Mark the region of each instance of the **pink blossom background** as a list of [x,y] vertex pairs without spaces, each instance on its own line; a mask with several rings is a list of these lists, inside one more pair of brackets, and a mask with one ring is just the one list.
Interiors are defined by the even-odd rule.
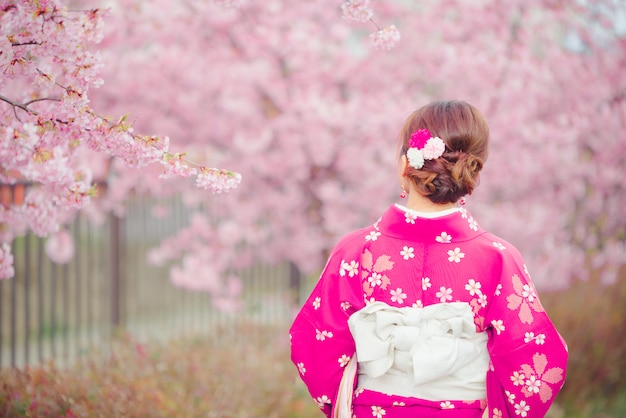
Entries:
[[[190,226],[165,241],[148,256],[153,263],[176,262],[171,275],[176,284],[198,290],[239,292],[234,278],[223,273],[244,268],[255,262],[293,261],[306,274],[322,268],[326,254],[343,233],[374,222],[400,192],[395,175],[397,136],[404,118],[414,109],[433,100],[460,99],[472,103],[484,113],[491,127],[491,151],[479,186],[467,205],[481,225],[519,247],[539,289],[559,288],[599,271],[607,283],[614,282],[626,259],[623,173],[626,161],[626,31],[618,18],[626,13],[619,2],[605,1],[588,5],[550,0],[377,2],[293,2],[282,0],[225,2],[158,0],[149,2],[133,0],[93,1],[74,4],[111,6],[104,22],[102,42],[92,46],[102,60],[100,75],[105,84],[90,91],[90,105],[103,115],[126,115],[135,132],[169,138],[171,152],[185,152],[185,159],[212,167],[222,167],[242,173],[243,183],[229,195],[208,195],[185,178],[161,179],[161,167],[132,168],[116,157],[106,164],[107,194],[97,202],[97,210],[124,214],[124,202],[131,193],[147,193],[164,198],[180,193],[194,215]],[[85,151],[80,159],[91,167],[111,157]]]

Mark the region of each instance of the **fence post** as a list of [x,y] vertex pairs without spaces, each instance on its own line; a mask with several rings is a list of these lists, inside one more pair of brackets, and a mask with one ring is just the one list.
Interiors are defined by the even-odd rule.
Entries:
[[300,306],[301,281],[301,275],[300,271],[298,267],[294,262],[290,261],[289,264],[289,287],[293,296],[293,301],[296,306]]
[[121,271],[122,273],[121,262],[121,251],[122,223],[120,218],[111,213],[109,217],[110,221],[110,281],[111,289],[110,298],[111,320],[111,324],[114,330],[118,329],[122,324],[122,305],[121,301],[123,296]]

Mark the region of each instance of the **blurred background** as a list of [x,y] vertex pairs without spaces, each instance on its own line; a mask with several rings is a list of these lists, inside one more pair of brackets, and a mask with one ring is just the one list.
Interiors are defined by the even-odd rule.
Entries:
[[[397,134],[406,115],[432,100],[458,99],[468,101],[483,112],[491,128],[490,155],[475,194],[468,198],[468,207],[481,225],[515,245],[522,252],[544,305],[570,347],[568,380],[553,409],[555,417],[626,417],[626,247],[624,172],[626,165],[626,6],[621,0],[577,1],[542,0],[372,1],[373,18],[362,23],[343,20],[339,2],[153,0],[69,1],[69,8],[109,7],[102,41],[90,47],[101,56],[103,86],[90,92],[90,106],[105,115],[126,115],[136,132],[171,137],[171,148],[192,161],[241,172],[244,182],[228,195],[208,195],[183,178],[161,180],[157,168],[138,169],[84,148],[75,154],[91,167],[101,192],[90,206],[68,218],[60,231],[43,240],[28,232],[12,241],[16,277],[0,282],[0,377],[13,386],[0,394],[7,416],[20,416],[14,391],[27,410],[33,399],[25,388],[42,381],[67,378],[43,398],[56,399],[63,416],[118,413],[89,406],[88,397],[105,396],[137,414],[187,416],[318,416],[288,359],[288,325],[315,281],[333,244],[348,231],[373,223],[401,192],[396,180]],[[390,50],[375,48],[369,34],[394,24],[401,37]],[[19,197],[36,185],[2,185],[3,204],[19,204]],[[101,359],[67,375],[47,369],[28,375],[29,368],[50,365],[68,370],[91,355]],[[83,379],[119,388],[98,396]],[[244,373],[256,388],[263,388],[263,402],[239,381]],[[74,398],[63,392],[63,386],[76,388]],[[216,388],[230,386],[232,399]],[[241,362],[252,355],[258,362]],[[241,402],[249,395],[256,403]]]

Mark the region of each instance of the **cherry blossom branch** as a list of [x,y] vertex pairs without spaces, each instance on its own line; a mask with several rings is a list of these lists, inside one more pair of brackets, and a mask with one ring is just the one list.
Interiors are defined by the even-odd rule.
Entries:
[[[18,108],[26,112],[31,115],[36,116],[41,115],[36,111],[29,108],[28,107],[30,104],[43,101],[52,101],[61,102],[61,99],[55,98],[48,98],[48,97],[33,99],[27,102],[23,103],[19,103],[4,96],[0,94],[0,101],[3,101],[9,104],[13,107],[14,114],[17,120],[21,122],[21,119],[17,113],[16,109]],[[68,124],[69,122],[56,118],[53,121],[55,122],[63,124]]]
[[[28,106],[31,104],[44,101],[52,101],[61,102],[61,99],[59,98],[47,97],[44,97],[40,98],[36,98],[24,103],[24,106]],[[36,112],[32,111],[34,114],[36,114]]]
[[373,45],[378,48],[384,50],[388,50],[392,49],[401,37],[399,32],[395,25],[391,25],[382,29],[373,19],[373,12],[369,5],[369,0],[346,0],[341,4],[342,15],[345,20],[349,21],[364,22],[369,22],[373,24],[377,30],[370,34],[370,39]]
[[36,45],[41,45],[44,43],[42,42],[33,41],[30,41],[26,42],[12,42],[11,45],[14,46],[19,46]]
[[[218,193],[226,192],[236,187],[241,181],[241,175],[235,171],[208,167],[185,158],[187,153],[172,153],[157,145],[162,141],[157,137],[135,134],[130,126],[125,124],[125,116],[116,123],[107,118],[100,115],[86,107],[85,112],[107,125],[110,130],[122,130],[138,143],[152,147],[156,152],[161,153],[160,163],[165,166],[165,173],[161,175],[162,179],[174,176],[181,176],[185,177],[196,176],[196,186],[203,189]],[[15,115],[20,120],[14,109],[18,108],[32,115],[38,116],[39,113],[29,108],[30,104],[42,101],[62,101],[61,99],[51,98],[37,98],[24,103],[19,103],[7,97],[0,95],[0,99],[13,106]],[[55,85],[65,90],[68,95],[83,96],[80,92],[68,86],[55,82]],[[58,119],[54,119],[58,123],[66,124],[69,122]],[[169,140],[164,140],[166,147]],[[39,70],[39,74],[45,74]]]
[[30,114],[33,114],[33,111],[27,107],[27,104],[22,104],[15,101],[5,96],[1,95],[0,96],[0,101],[3,101],[7,103],[13,107],[14,109],[17,108],[21,109]]

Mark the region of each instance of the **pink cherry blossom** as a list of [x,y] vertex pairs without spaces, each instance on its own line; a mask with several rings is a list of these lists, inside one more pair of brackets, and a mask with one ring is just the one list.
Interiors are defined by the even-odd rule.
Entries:
[[373,16],[373,12],[369,4],[369,0],[346,0],[341,4],[342,16],[345,20],[349,21],[366,22],[370,20]]
[[13,262],[13,256],[11,252],[11,248],[8,244],[4,243],[0,245],[0,280],[9,278],[13,277],[14,273]]
[[242,179],[240,173],[231,172],[226,170],[202,168],[196,179],[196,186],[206,190],[210,190],[215,193],[222,193],[227,192],[237,187],[240,183]]
[[371,34],[370,37],[372,44],[377,48],[384,50],[390,50],[395,47],[401,38],[400,33],[395,25],[390,25]]
[[[0,16],[0,180],[5,184],[26,185],[27,193],[36,192],[24,205],[9,205],[0,211],[0,220],[12,226],[0,234],[6,244],[33,226],[42,234],[53,233],[79,209],[96,218],[111,210],[123,215],[126,201],[135,192],[166,199],[178,194],[190,209],[201,212],[207,220],[194,229],[184,228],[156,247],[158,258],[179,264],[186,254],[217,254],[210,262],[218,275],[257,262],[293,261],[304,274],[318,271],[325,261],[323,255],[348,231],[371,224],[397,196],[395,170],[398,132],[405,116],[421,105],[439,98],[463,98],[483,112],[490,126],[490,151],[479,185],[467,203],[480,225],[518,246],[534,273],[535,282],[542,288],[566,286],[573,277],[589,275],[591,265],[606,281],[615,280],[626,255],[619,231],[624,230],[623,206],[623,165],[617,156],[626,153],[626,142],[617,140],[626,129],[626,106],[617,92],[624,90],[625,44],[610,30],[600,43],[592,34],[592,7],[566,4],[558,11],[537,0],[510,5],[493,2],[459,2],[452,15],[442,2],[418,9],[410,2],[371,2],[368,26],[378,29],[393,23],[402,33],[402,42],[381,54],[371,45],[361,22],[347,23],[337,5],[275,0],[268,2],[241,1],[237,8],[218,7],[236,2],[194,2],[194,8],[175,0],[154,0],[149,6],[138,0],[93,1],[110,9],[66,10],[58,0],[47,1],[39,13],[36,1],[4,0],[10,8]],[[202,167],[222,167],[239,172],[244,179],[236,192],[210,200],[205,181],[218,180],[220,191],[228,177],[199,176]],[[584,46],[584,54],[556,35],[564,32]],[[185,154],[186,163],[167,167],[167,156]],[[89,177],[81,167],[89,153],[87,168],[106,167]],[[94,179],[108,183],[95,198]],[[530,300],[517,292],[520,312]],[[228,221],[237,227],[224,229],[214,226]],[[53,18],[63,18],[63,28],[51,24]]]
[[54,262],[60,264],[67,264],[73,257],[75,252],[73,238],[71,234],[65,229],[63,229],[49,236],[45,245],[45,251],[49,258]]
[[[0,163],[2,167],[0,179],[3,183],[25,185],[27,192],[24,202],[14,202],[1,213],[1,222],[11,219],[4,236],[8,241],[30,229],[40,237],[57,231],[61,223],[68,222],[75,213],[90,204],[96,193],[91,167],[82,160],[85,149],[91,149],[106,159],[122,160],[131,167],[145,167],[163,163],[167,175],[188,175],[182,168],[169,163],[169,138],[136,133],[125,117],[117,118],[105,116],[92,108],[89,94],[103,85],[102,73],[104,69],[101,52],[93,47],[104,38],[104,21],[108,15],[108,9],[68,9],[59,0],[33,1],[6,0],[0,10]],[[50,257],[65,263],[72,252],[62,232],[48,241]],[[233,181],[225,181],[221,176],[201,177],[198,182],[202,188],[222,191],[232,189],[239,184],[240,178],[232,172]]]

